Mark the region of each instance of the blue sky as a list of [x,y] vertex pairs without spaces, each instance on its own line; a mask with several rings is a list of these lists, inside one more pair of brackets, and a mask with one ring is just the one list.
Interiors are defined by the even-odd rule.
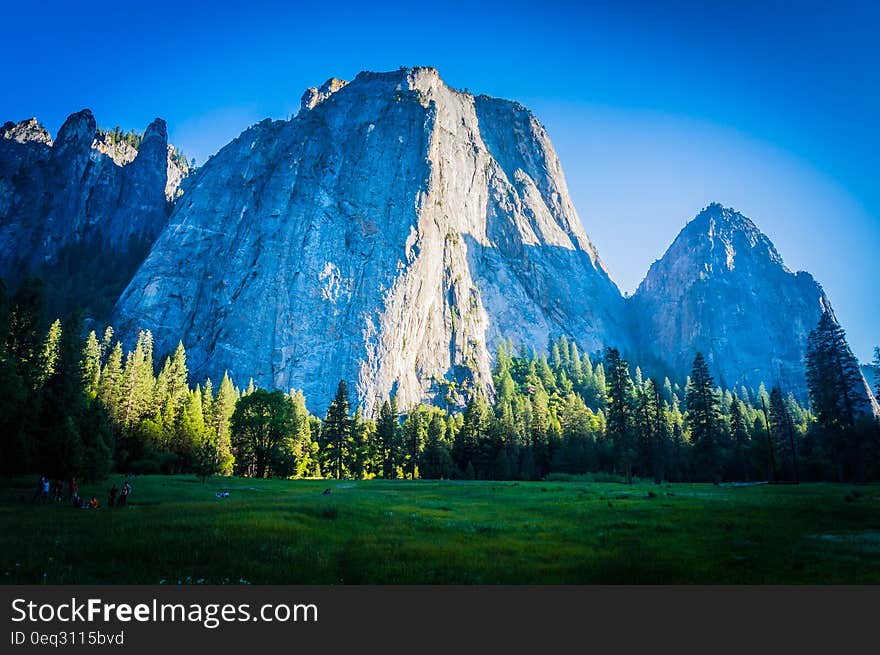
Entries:
[[0,50],[6,74],[0,89],[0,121],[37,116],[54,134],[68,113],[89,106],[101,125],[142,129],[157,115],[167,120],[172,141],[200,162],[252,123],[266,117],[285,118],[296,111],[303,90],[332,76],[350,79],[361,70],[389,70],[404,65],[434,65],[451,86],[522,101],[544,122],[558,151],[575,204],[606,265],[623,290],[630,293],[686,222],[712,200],[741,210],[769,235],[792,270],[810,270],[826,290],[858,356],[867,361],[880,341],[880,301],[875,287],[880,276],[880,131],[876,128],[880,109],[880,11],[876,2],[711,2],[622,0],[600,4],[546,1],[388,3],[223,1],[184,4],[162,0],[151,2],[7,2],[0,31]]

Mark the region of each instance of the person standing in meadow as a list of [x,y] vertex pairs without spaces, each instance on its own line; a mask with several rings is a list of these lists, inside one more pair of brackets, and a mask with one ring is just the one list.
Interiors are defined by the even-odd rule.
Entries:
[[49,499],[49,479],[45,476],[41,476],[34,494],[32,501],[38,501],[44,502]]
[[121,489],[119,496],[119,506],[122,507],[127,506],[127,500],[129,495],[131,491],[131,487],[128,481],[126,480]]

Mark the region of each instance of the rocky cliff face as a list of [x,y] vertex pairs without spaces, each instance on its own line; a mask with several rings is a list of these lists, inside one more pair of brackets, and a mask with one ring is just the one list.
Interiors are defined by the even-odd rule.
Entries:
[[769,388],[778,383],[785,392],[792,391],[801,401],[806,400],[805,355],[807,336],[816,325],[822,312],[834,312],[820,285],[807,273],[790,271],[769,239],[746,217],[731,209],[712,203],[684,228],[662,258],[654,263],[630,302],[634,324],[640,336],[639,348],[642,352],[660,354],[667,365],[680,374],[689,371],[695,352],[703,352],[718,383],[728,388],[738,388],[742,385],[755,390],[762,382]]
[[654,263],[634,297],[624,302],[583,229],[569,197],[562,170],[546,132],[534,115],[517,103],[451,90],[430,67],[385,73],[361,73],[350,83],[334,78],[303,93],[300,112],[288,121],[267,120],[252,126],[191,176],[167,140],[164,121],[153,121],[137,148],[98,132],[88,110],[70,116],[54,139],[35,119],[2,125],[0,144],[0,275],[13,279],[30,271],[47,278],[59,307],[104,295],[106,309],[123,340],[130,345],[140,329],[151,329],[159,355],[184,340],[193,377],[219,377],[227,369],[243,384],[250,376],[261,386],[303,389],[314,411],[326,408],[341,377],[353,383],[359,402],[369,415],[381,400],[396,393],[404,410],[422,400],[460,403],[476,385],[492,393],[491,358],[501,338],[543,351],[549,338],[565,334],[589,352],[614,344],[649,368],[684,376],[697,350],[706,354],[718,382],[727,387],[777,384],[805,400],[804,352],[807,336],[822,312],[833,312],[826,295],[810,274],[788,270],[771,242],[743,215],[713,203],[684,228],[662,259]]
[[241,381],[253,376],[260,385],[303,389],[312,408],[326,408],[340,378],[353,382],[366,412],[394,392],[406,408],[425,398],[443,398],[451,386],[481,385],[491,391],[491,355],[500,338],[543,349],[550,335],[567,334],[588,349],[626,342],[623,300],[583,230],[570,199],[560,165],[545,130],[532,114],[516,103],[456,91],[445,84],[433,68],[415,68],[386,73],[361,73],[349,84],[336,79],[305,93],[300,113],[289,121],[264,121],[251,127],[198,170],[150,253],[116,305],[114,323],[129,339],[140,329],[152,329],[158,353],[170,349],[183,337],[193,374],[219,376],[226,368]]
[[[69,116],[54,141],[35,119],[4,124],[0,141],[0,276],[12,281],[27,273],[39,274],[53,287],[63,286],[69,276],[77,274],[76,263],[66,261],[65,254],[81,245],[88,251],[87,256],[102,259],[101,267],[113,270],[119,258],[128,258],[133,248],[140,251],[138,262],[146,248],[135,244],[151,244],[168,219],[168,171],[179,167],[170,159],[164,120],[157,119],[149,125],[137,150],[127,144],[113,144],[97,133],[95,119],[88,109]],[[126,274],[129,278],[134,269],[129,265]],[[116,295],[125,284],[117,283]],[[77,289],[87,296],[89,289]]]

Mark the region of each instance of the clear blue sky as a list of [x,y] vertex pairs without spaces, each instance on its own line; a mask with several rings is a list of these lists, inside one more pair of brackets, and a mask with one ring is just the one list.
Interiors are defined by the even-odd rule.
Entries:
[[91,107],[100,125],[142,129],[157,115],[167,119],[172,141],[201,162],[247,126],[265,117],[287,117],[296,111],[303,90],[332,76],[350,79],[360,70],[389,70],[404,65],[434,65],[451,86],[518,100],[533,109],[551,133],[584,225],[621,288],[630,293],[686,222],[711,200],[740,209],[768,234],[792,270],[809,270],[824,286],[859,358],[867,361],[880,339],[880,213],[880,37],[880,9],[877,2],[709,2],[620,0],[606,3],[442,1],[385,3],[224,1],[183,3],[162,0],[147,2],[17,2],[4,5],[0,45],[5,74],[0,90],[0,121],[37,116],[54,134],[69,112]]

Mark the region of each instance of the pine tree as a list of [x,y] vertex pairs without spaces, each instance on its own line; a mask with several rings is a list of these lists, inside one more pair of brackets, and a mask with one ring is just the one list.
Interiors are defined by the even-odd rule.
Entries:
[[511,357],[508,353],[506,345],[503,342],[498,345],[496,355],[496,364],[493,373],[493,380],[496,391],[497,402],[502,403],[506,402],[513,398],[516,392],[516,386],[512,376],[512,364]]
[[11,330],[11,323],[14,310],[12,303],[7,294],[5,283],[0,278],[0,473],[9,474],[23,473],[31,470],[32,449],[27,434],[29,426],[28,417],[33,417],[37,414],[29,410],[32,403],[30,382],[22,376],[21,365],[10,350],[14,339]]
[[562,369],[563,364],[560,352],[559,344],[555,342],[551,346],[551,358],[550,358],[553,368],[558,371]]
[[440,479],[449,477],[452,470],[452,460],[446,437],[447,425],[443,418],[442,412],[434,412],[429,423],[427,440],[420,464],[420,476],[429,479]]
[[560,418],[564,455],[563,467],[566,472],[577,474],[585,473],[595,468],[596,463],[595,440],[591,423],[591,413],[579,396],[572,392],[567,395],[562,406]]
[[774,458],[779,471],[786,479],[797,481],[797,450],[795,441],[794,426],[790,413],[779,387],[774,385],[770,395],[770,423],[772,427],[771,433],[773,438]]
[[101,364],[101,347],[94,331],[90,331],[85,344],[84,353],[84,379],[86,391],[90,398],[94,398],[97,396],[100,382]]
[[218,454],[220,473],[227,476],[233,472],[234,458],[231,440],[230,423],[238,398],[238,394],[227,372],[224,372],[217,394],[212,404],[211,419],[211,427],[214,434]]
[[74,341],[73,330],[61,330],[60,321],[56,321],[46,340],[40,357],[42,386],[40,431],[37,444],[42,469],[55,476],[67,478],[78,474],[82,466],[83,444],[80,432],[80,424],[85,408],[85,400],[82,392],[82,380],[80,354],[72,345]]
[[104,412],[99,404],[93,405],[86,394],[83,357],[84,342],[77,334],[83,323],[77,315],[69,320],[69,328],[63,331],[58,323],[58,341],[51,368],[41,393],[41,429],[39,437],[39,449],[43,469],[64,478],[76,475],[89,479],[102,478],[109,469],[110,456],[109,429]]
[[670,445],[670,433],[668,416],[662,404],[656,381],[650,380],[651,387],[650,391],[654,397],[653,408],[653,439],[651,443],[651,456],[653,475],[655,484],[661,484],[667,474]]
[[636,390],[637,400],[637,410],[634,417],[635,427],[638,434],[638,466],[639,474],[644,477],[651,476],[658,485],[663,479],[666,433],[665,426],[661,411],[659,394],[653,379],[648,379]]
[[371,424],[363,418],[361,408],[357,407],[351,419],[350,425],[349,444],[346,450],[346,468],[354,479],[363,479],[368,469],[370,445],[372,435]]
[[570,352],[569,359],[571,371],[571,378],[576,384],[580,384],[583,378],[584,370],[581,360],[579,351],[576,342],[572,341],[570,344]]
[[155,381],[153,370],[152,347],[152,334],[148,331],[141,331],[138,337],[135,349],[127,354],[122,379],[122,424],[124,428],[131,432],[140,419],[146,416],[153,406],[153,400]]
[[685,402],[687,407],[686,420],[694,450],[695,460],[698,475],[717,483],[720,479],[720,421],[719,400],[714,387],[714,382],[702,353],[698,352],[695,357],[689,383],[686,392]]
[[530,445],[535,469],[535,474],[538,478],[542,478],[549,472],[551,459],[550,442],[551,420],[549,406],[549,397],[543,386],[539,386],[535,392],[532,402],[531,422],[529,428]]
[[[214,399],[213,388],[213,384],[210,378],[206,378],[204,389],[202,395],[203,421],[207,432],[213,433],[213,405]],[[212,442],[216,442],[216,436],[211,437]]]
[[551,393],[556,390],[556,386],[557,382],[554,374],[548,363],[546,356],[542,355],[536,363],[536,371],[542,385],[547,392]]
[[408,470],[410,479],[415,479],[417,466],[427,439],[428,423],[431,417],[426,406],[419,405],[411,411],[404,422],[402,429],[405,452],[404,469]]
[[207,442],[206,436],[207,432],[204,419],[202,396],[201,388],[198,384],[195,389],[187,393],[183,408],[177,425],[179,453],[184,460],[189,458]]
[[600,361],[595,366],[594,371],[592,389],[592,402],[587,402],[588,406],[598,409],[602,409],[606,407],[607,401],[606,388],[607,390],[607,383],[604,363]]
[[189,391],[188,380],[188,372],[186,364],[186,354],[182,342],[180,342],[172,355],[164,360],[162,369],[157,377],[154,392],[154,403],[161,408],[167,432],[173,433],[184,409]]
[[812,409],[838,472],[840,482],[848,477],[856,479],[861,478],[863,462],[861,431],[856,430],[856,420],[860,411],[856,390],[861,386],[861,374],[858,364],[846,341],[844,331],[829,312],[823,312],[817,325],[808,336],[806,358],[806,373]]
[[122,389],[123,381],[122,348],[121,343],[117,342],[109,354],[106,363],[102,369],[99,380],[98,397],[107,409],[114,424],[118,425],[122,423]]
[[[490,425],[490,414],[484,398],[479,394],[475,394],[470,399],[464,413],[462,426],[455,437],[452,454],[454,463],[467,479],[475,479],[478,473],[477,469],[484,440],[488,437]],[[473,474],[468,477],[468,470]]]
[[614,348],[608,348],[605,357],[606,400],[607,408],[607,430],[615,461],[624,475],[628,484],[632,484],[632,468],[637,454],[634,436],[632,401],[633,385],[626,360],[622,359],[618,350]]
[[399,461],[401,434],[396,399],[393,395],[390,400],[383,401],[376,427],[376,439],[378,447],[381,472],[383,478],[390,479],[395,478],[395,471]]
[[827,428],[841,427],[845,428],[854,426],[857,410],[857,400],[854,393],[861,381],[861,376],[857,361],[846,342],[844,331],[828,312],[823,312],[818,324],[808,337],[807,354],[807,380],[814,412],[819,423]]
[[293,474],[297,477],[303,477],[311,474],[318,464],[317,458],[314,453],[317,444],[313,442],[310,418],[305,402],[305,397],[301,391],[291,391],[290,395],[293,406],[293,421],[294,427],[293,438],[293,450],[296,460]]
[[330,453],[336,479],[342,479],[343,473],[343,464],[350,436],[350,425],[348,391],[347,385],[344,379],[339,381],[336,394],[328,409],[323,428],[324,446]]
[[750,440],[743,404],[735,395],[729,410],[731,430],[731,435],[733,450],[731,472],[735,480],[749,480],[748,454],[750,450]]
[[107,326],[106,328],[100,344],[100,350],[102,366],[106,363],[108,357],[112,351],[114,346],[113,338],[114,332],[112,326]]
[[42,282],[36,278],[26,278],[20,285],[13,296],[10,303],[6,350],[17,366],[17,373],[30,388],[37,388],[40,368],[40,356],[43,344],[40,329],[43,320],[44,302],[44,294]]
[[60,354],[59,351],[62,332],[60,320],[56,319],[52,324],[44,341],[39,360],[40,362],[40,371],[37,385],[42,386],[55,372]]

